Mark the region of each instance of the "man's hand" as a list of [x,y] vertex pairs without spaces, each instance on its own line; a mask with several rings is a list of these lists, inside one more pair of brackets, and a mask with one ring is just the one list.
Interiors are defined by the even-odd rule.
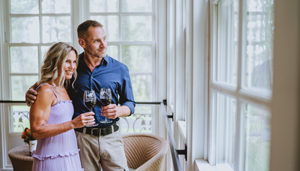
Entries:
[[101,106],[102,110],[101,111],[101,115],[102,115],[110,119],[114,119],[118,117],[118,113],[117,115],[118,112],[116,104],[110,104],[106,106]]
[[106,106],[101,106],[102,110],[101,111],[101,115],[107,117],[109,119],[116,119],[118,117],[124,117],[130,115],[130,111],[129,107],[125,106],[126,105],[120,106],[115,105],[117,104],[110,104]]
[[27,106],[31,106],[31,104],[33,104],[35,102],[37,94],[37,91],[34,90],[39,86],[39,82],[37,82],[32,86],[30,87],[26,93],[25,98]]

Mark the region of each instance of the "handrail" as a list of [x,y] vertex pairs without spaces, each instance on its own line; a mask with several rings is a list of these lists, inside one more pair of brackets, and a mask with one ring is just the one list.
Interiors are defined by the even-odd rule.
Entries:
[[[26,101],[22,101],[10,100],[0,100],[0,103],[26,103]],[[136,102],[136,104],[149,104],[158,105],[162,102]]]
[[165,105],[168,105],[161,102],[161,107],[163,110],[165,125],[167,129],[167,134],[169,142],[171,154],[173,163],[174,171],[182,171],[181,163],[180,162],[178,153],[176,149],[176,145],[172,131],[172,129],[170,123],[169,118],[167,114],[167,109],[166,111]]
[[27,103],[25,101],[21,101],[9,100],[0,100],[0,103]]

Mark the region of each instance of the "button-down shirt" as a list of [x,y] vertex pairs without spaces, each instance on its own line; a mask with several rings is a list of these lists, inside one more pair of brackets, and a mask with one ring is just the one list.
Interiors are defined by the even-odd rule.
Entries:
[[119,118],[114,119],[112,123],[105,124],[98,122],[105,119],[101,114],[100,90],[102,88],[110,88],[112,92],[112,103],[116,104],[125,105],[129,108],[133,115],[135,108],[135,103],[132,88],[131,79],[130,81],[129,71],[126,65],[118,61],[107,55],[103,59],[100,65],[96,66],[92,73],[91,71],[83,59],[83,53],[79,55],[79,60],[77,70],[77,78],[74,84],[74,89],[69,86],[68,93],[73,102],[74,108],[74,118],[82,113],[88,112],[90,110],[83,104],[83,94],[85,90],[94,90],[96,95],[97,99],[96,105],[93,110],[95,114],[97,122],[99,123],[99,127],[106,127],[115,123]]

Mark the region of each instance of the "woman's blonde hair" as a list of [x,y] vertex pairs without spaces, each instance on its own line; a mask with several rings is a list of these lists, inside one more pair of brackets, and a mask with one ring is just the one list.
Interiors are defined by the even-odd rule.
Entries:
[[[64,70],[63,68],[67,57],[72,50],[75,52],[76,56],[76,67],[78,64],[78,54],[75,48],[74,48],[68,44],[67,43],[59,42],[50,47],[46,55],[43,66],[41,68],[41,80],[39,81],[40,85],[42,83],[49,82],[55,86],[63,87],[61,86],[63,86],[67,87],[70,83],[70,79],[65,81],[65,75],[63,71]],[[75,82],[77,75],[76,69],[73,75],[74,79],[72,84]],[[59,81],[57,85],[53,82],[58,78]]]

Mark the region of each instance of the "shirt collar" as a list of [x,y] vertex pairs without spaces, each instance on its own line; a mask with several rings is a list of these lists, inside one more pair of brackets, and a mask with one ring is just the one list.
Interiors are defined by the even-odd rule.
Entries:
[[103,59],[101,63],[101,64],[106,65],[109,63],[109,58],[107,54]]
[[[106,55],[101,62],[101,64],[97,66],[97,67],[101,65],[102,64],[103,65],[107,65],[109,62],[109,57],[110,56]],[[84,53],[83,51],[79,56],[79,63],[83,64],[87,65],[86,64],[83,59]]]

